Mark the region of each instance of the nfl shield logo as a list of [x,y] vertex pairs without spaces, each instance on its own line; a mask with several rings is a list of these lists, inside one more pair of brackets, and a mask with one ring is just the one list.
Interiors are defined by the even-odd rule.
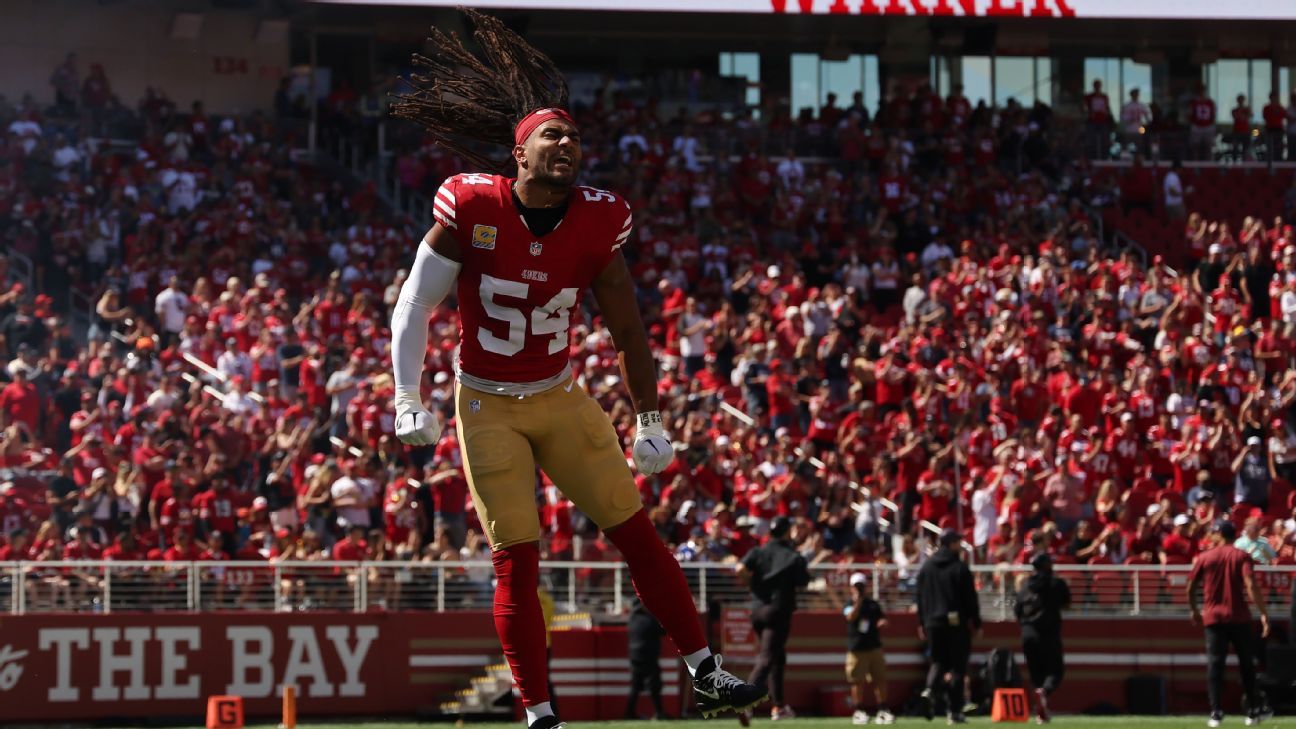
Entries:
[[470,411],[474,413],[478,413],[481,408],[481,404],[479,400],[471,400],[469,406],[470,404]]
[[539,256],[542,251],[542,244],[539,242],[532,242],[530,245],[530,254],[533,256]]

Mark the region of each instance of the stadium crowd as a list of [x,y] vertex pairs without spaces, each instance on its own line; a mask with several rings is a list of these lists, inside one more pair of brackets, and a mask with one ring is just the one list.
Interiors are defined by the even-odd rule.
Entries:
[[[683,561],[733,561],[762,540],[776,514],[794,519],[793,540],[811,562],[887,562],[917,568],[929,531],[961,528],[981,561],[1025,563],[1041,550],[1063,563],[1189,563],[1213,518],[1234,517],[1245,549],[1263,563],[1296,564],[1296,237],[1284,220],[1188,221],[1181,268],[1109,248],[1090,225],[1092,208],[1118,201],[1122,180],[1069,154],[1065,124],[1047,106],[992,108],[922,86],[867,110],[860,99],[807,111],[663,118],[654,105],[615,95],[576,111],[585,142],[585,183],[627,196],[640,222],[628,255],[661,368],[659,392],[680,452],[666,473],[637,480],[652,519]],[[78,85],[56,74],[59,104],[44,109],[30,98],[0,108],[0,234],[8,250],[33,261],[33,288],[15,282],[0,298],[1,434],[0,560],[439,560],[486,557],[451,428],[435,448],[407,449],[394,439],[387,321],[420,229],[384,206],[375,188],[292,156],[296,108],[282,91],[271,115],[218,119],[195,102],[188,113],[154,90],[132,111],[115,99],[103,68]],[[578,381],[598,397],[628,444],[633,413],[599,317],[578,310],[571,348]],[[539,472],[537,492],[548,558],[609,559],[612,547]],[[445,306],[433,318],[424,398],[451,416],[456,313]],[[416,140],[399,151],[394,170],[406,189],[429,194],[459,164]],[[354,98],[338,93],[322,106],[324,123],[339,131],[365,128]],[[65,301],[72,290],[95,301],[88,344],[77,340]],[[101,136],[115,123],[134,131],[128,145]],[[736,156],[710,154],[717,138],[735,146]]]

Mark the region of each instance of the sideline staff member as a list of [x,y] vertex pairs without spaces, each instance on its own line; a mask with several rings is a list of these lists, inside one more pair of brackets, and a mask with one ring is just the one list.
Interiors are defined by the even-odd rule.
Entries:
[[637,598],[633,600],[627,628],[629,655],[631,670],[631,685],[625,712],[625,720],[639,719],[637,707],[641,692],[646,689],[650,696],[654,711],[653,720],[667,719],[662,700],[662,684],[660,663],[661,655],[661,639],[665,632],[658,622]]
[[917,608],[919,620],[919,638],[927,640],[931,663],[922,696],[926,715],[929,720],[934,712],[935,692],[947,673],[951,676],[947,691],[947,718],[951,724],[967,723],[962,710],[965,703],[964,679],[974,631],[979,634],[982,626],[978,598],[972,573],[960,557],[962,537],[956,530],[946,529],[940,534],[938,551],[922,565],[917,578]]
[[[1248,594],[1259,612],[1263,638],[1269,634],[1269,621],[1262,595],[1253,575],[1253,560],[1247,553],[1232,546],[1237,536],[1235,524],[1227,519],[1220,519],[1215,523],[1212,536],[1215,546],[1201,553],[1194,562],[1186,589],[1193,625],[1205,625],[1208,663],[1208,696],[1211,709],[1207,727],[1219,727],[1224,716],[1220,704],[1227,653],[1231,644],[1237,656],[1248,712],[1246,726],[1255,725],[1272,715],[1257,690],[1251,633],[1251,619],[1246,600]],[[1199,608],[1197,589],[1201,585],[1205,611]]]
[[876,709],[875,722],[880,725],[893,724],[894,718],[887,706],[887,675],[885,658],[879,631],[887,622],[880,605],[867,594],[867,576],[860,572],[852,575],[850,581],[853,602],[843,609],[848,627],[848,652],[846,662],[847,679],[850,684],[850,695],[855,708],[852,719],[853,725],[868,725],[869,717],[864,705],[865,683],[872,683]]
[[1064,675],[1064,656],[1062,640],[1062,611],[1071,605],[1071,595],[1067,582],[1055,576],[1051,557],[1046,553],[1039,553],[1030,561],[1035,573],[1027,577],[1017,595],[1014,612],[1021,625],[1022,644],[1032,685],[1036,696],[1036,712],[1039,723],[1047,723],[1051,719],[1047,699],[1058,687]]
[[783,684],[786,661],[786,647],[792,615],[796,607],[796,591],[810,582],[810,576],[806,561],[796,550],[788,539],[792,523],[787,517],[779,516],[771,521],[768,543],[749,552],[736,569],[738,577],[747,582],[753,595],[752,625],[759,642],[759,654],[748,682],[757,687],[768,687],[772,705],[771,718],[775,720],[794,717],[794,712],[784,702]]

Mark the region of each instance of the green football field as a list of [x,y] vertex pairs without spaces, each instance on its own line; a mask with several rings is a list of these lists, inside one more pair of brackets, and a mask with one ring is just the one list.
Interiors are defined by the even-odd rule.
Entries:
[[[1181,716],[1159,717],[1122,715],[1118,716],[1064,716],[1055,718],[1049,726],[1058,729],[1088,729],[1134,727],[1141,729],[1199,729],[1206,726],[1206,716]],[[736,720],[727,718],[708,720],[694,720],[654,722],[643,721],[639,722],[617,721],[611,722],[573,722],[569,724],[570,729],[593,727],[600,729],[646,729],[658,727],[665,729],[729,729],[740,726]],[[297,724],[303,729],[314,727],[327,727],[331,729],[424,729],[437,726],[456,726],[445,722],[431,723],[370,721],[364,722],[314,722],[307,720]],[[763,729],[841,729],[853,726],[849,718],[802,718],[781,721],[775,724],[767,719],[756,718],[751,725]],[[901,717],[893,726],[932,727],[946,727],[946,722],[941,718],[928,722],[920,718]],[[465,722],[462,726],[489,729],[522,729],[522,723],[509,723]],[[1264,727],[1285,727],[1296,729],[1296,716],[1277,716],[1260,725]],[[1241,714],[1226,716],[1222,727],[1244,727],[1244,718]],[[969,726],[991,726],[991,721],[986,717],[968,717]],[[275,727],[275,724],[253,724],[249,727]]]

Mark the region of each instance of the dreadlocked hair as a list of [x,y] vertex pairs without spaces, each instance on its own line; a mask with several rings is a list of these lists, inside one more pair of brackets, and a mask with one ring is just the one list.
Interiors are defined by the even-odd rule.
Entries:
[[481,51],[481,57],[468,50],[458,35],[431,28],[427,44],[431,49],[429,55],[414,53],[410,93],[396,95],[391,114],[420,124],[438,144],[476,167],[502,171],[513,160],[492,158],[489,148],[497,146],[512,148],[514,127],[526,115],[541,107],[566,107],[569,93],[566,81],[551,60],[494,17],[465,7],[459,9],[474,25],[473,37]]

